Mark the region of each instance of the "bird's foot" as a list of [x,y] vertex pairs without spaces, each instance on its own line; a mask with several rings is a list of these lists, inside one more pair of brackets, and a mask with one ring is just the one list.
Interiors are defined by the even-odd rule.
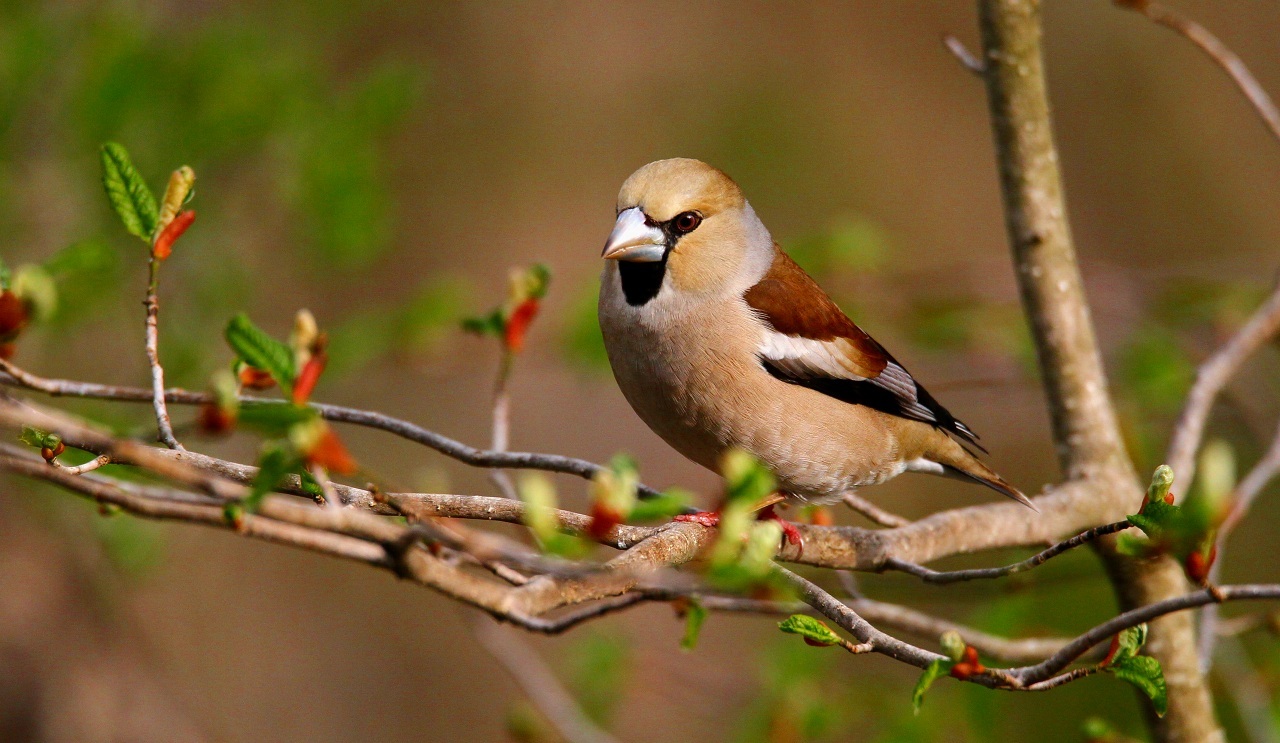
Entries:
[[773,504],[762,509],[758,512],[757,519],[761,521],[775,521],[782,529],[785,541],[790,544],[797,547],[801,553],[803,552],[804,542],[799,530],[795,524],[784,519],[775,512]]
[[696,523],[708,528],[717,528],[721,519],[721,513],[718,511],[701,511],[690,514],[681,514],[674,517],[672,521]]

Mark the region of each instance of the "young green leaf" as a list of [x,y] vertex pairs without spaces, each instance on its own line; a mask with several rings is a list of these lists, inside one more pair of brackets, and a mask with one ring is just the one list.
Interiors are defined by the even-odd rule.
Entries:
[[778,623],[779,629],[785,633],[800,635],[808,644],[822,647],[842,644],[842,638],[832,630],[824,623],[810,616],[795,614]]
[[102,146],[103,183],[110,203],[128,231],[149,244],[156,228],[158,215],[156,200],[153,194],[133,165],[125,148],[118,143],[108,142]]
[[319,414],[312,408],[281,402],[246,402],[240,406],[238,420],[242,425],[252,428],[266,436],[274,438],[286,437],[295,426],[317,420]]
[[721,470],[726,486],[726,502],[731,503],[742,501],[753,507],[776,489],[776,481],[772,474],[759,460],[744,450],[734,448],[726,452],[721,461]]
[[687,507],[691,500],[691,494],[679,488],[671,488],[654,497],[639,500],[631,511],[629,520],[635,522],[645,522],[661,520],[668,520],[674,516],[679,514]]
[[36,428],[28,425],[23,425],[20,435],[20,441],[34,448],[55,448],[60,439],[57,435]]
[[1148,625],[1144,623],[1121,631],[1117,637],[1117,651],[1112,655],[1110,663],[1114,664],[1135,657],[1146,641],[1148,632]]
[[12,279],[12,274],[7,264],[0,258],[0,292],[5,292],[10,291]]
[[925,693],[937,679],[949,673],[953,663],[945,659],[940,658],[932,662],[925,670],[917,682],[912,695],[912,706],[914,714],[919,714]]
[[1150,698],[1158,716],[1163,716],[1167,711],[1168,704],[1167,687],[1159,661],[1149,656],[1135,656],[1126,658],[1121,661],[1114,661],[1104,669],[1135,686]]
[[683,651],[693,651],[696,647],[701,629],[708,613],[707,609],[695,598],[691,598],[685,613],[685,630],[680,645]]
[[464,318],[461,324],[464,331],[483,336],[488,335],[499,337],[503,336],[506,326],[506,318],[502,308],[497,308],[486,315]]
[[956,630],[948,630],[941,635],[940,643],[945,654],[954,661],[960,661],[967,646],[962,636]]
[[250,493],[240,502],[246,511],[256,512],[267,494],[275,490],[288,474],[298,463],[297,458],[283,446],[273,446],[263,451],[258,462],[259,469],[250,486]]
[[225,332],[226,341],[244,362],[251,366],[268,372],[286,394],[290,394],[296,373],[293,351],[289,346],[269,335],[255,325],[243,312],[230,319]]
[[1151,482],[1148,489],[1147,498],[1148,502],[1163,500],[1170,490],[1175,478],[1174,470],[1167,465],[1160,465],[1154,470]]
[[12,278],[12,292],[24,303],[34,320],[44,322],[52,318],[56,312],[58,303],[58,290],[50,273],[40,266],[30,264],[19,267]]

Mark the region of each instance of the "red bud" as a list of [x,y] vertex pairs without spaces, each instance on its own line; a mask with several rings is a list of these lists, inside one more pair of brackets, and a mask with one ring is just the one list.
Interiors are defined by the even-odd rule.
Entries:
[[830,526],[834,524],[834,517],[831,510],[827,507],[817,506],[812,509],[810,515],[810,522],[815,526]]
[[970,645],[967,645],[962,656],[962,662],[976,666],[980,665],[977,649]]
[[276,384],[269,372],[247,365],[243,365],[240,369],[238,375],[238,380],[242,387],[258,390],[264,390],[269,389]]
[[980,672],[978,668],[973,664],[966,662],[961,662],[954,665],[950,670],[950,676],[959,680],[966,680],[976,673]]
[[307,402],[327,363],[327,354],[322,351],[312,355],[302,369],[294,383],[292,394],[292,400],[295,405],[302,405]]
[[615,526],[621,522],[620,515],[615,511],[596,501],[592,506],[591,513],[591,521],[588,527],[588,533],[593,539],[603,540]]
[[29,320],[29,316],[25,305],[15,294],[9,291],[0,293],[0,339],[11,341],[18,336]]
[[204,433],[212,435],[222,435],[228,433],[234,426],[235,420],[229,413],[216,403],[209,402],[201,405],[198,417],[198,424]]
[[1110,664],[1120,647],[1119,638],[1119,634],[1113,636],[1107,653],[1106,655],[1100,663],[1100,666],[1104,667]]
[[193,222],[195,218],[195,211],[188,210],[177,214],[174,218],[161,232],[157,237],[153,246],[152,254],[158,260],[164,260],[170,256],[173,243],[182,235]]
[[326,427],[324,431],[306,456],[308,463],[321,466],[332,472],[348,475],[353,474],[359,467],[340,440],[331,428]]
[[504,342],[507,348],[513,353],[520,353],[523,348],[526,332],[539,311],[539,300],[535,298],[529,298],[518,304],[506,321]]
[[1212,565],[1216,559],[1217,551],[1216,545],[1211,548],[1207,557],[1198,550],[1189,554],[1184,563],[1184,569],[1188,578],[1197,585],[1203,585],[1207,582]]
[[1166,504],[1170,505],[1174,505],[1175,498],[1172,492],[1169,492],[1164,495],[1163,499]]

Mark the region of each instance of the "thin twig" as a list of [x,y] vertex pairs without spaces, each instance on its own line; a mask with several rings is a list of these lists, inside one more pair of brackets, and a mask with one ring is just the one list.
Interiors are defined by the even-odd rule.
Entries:
[[1269,95],[1253,75],[1240,57],[1203,26],[1167,7],[1147,0],[1116,0],[1116,5],[1136,11],[1153,21],[1169,28],[1186,38],[1198,47],[1228,74],[1247,99],[1268,129],[1275,137],[1280,138],[1280,112]]
[[[472,447],[407,421],[376,412],[335,405],[310,403],[326,420],[374,428],[426,446],[468,465],[485,468],[530,469],[562,473],[590,479],[604,467],[582,459],[558,455],[526,452],[499,452]],[[0,369],[8,376],[0,376],[0,384],[21,387],[57,396],[140,402],[151,402],[151,391],[133,387],[44,378],[21,369],[0,358]],[[165,391],[164,398],[170,404],[199,405],[214,401],[213,394],[173,388]],[[640,497],[657,497],[661,492],[644,484],[639,486]],[[239,401],[247,404],[282,401],[241,395]]]
[[56,459],[50,460],[50,464],[68,474],[78,475],[93,471],[103,466],[111,463],[111,458],[107,455],[99,455],[93,459],[80,465],[73,466],[69,466],[59,463]]
[[[1228,537],[1243,519],[1258,496],[1280,472],[1280,427],[1278,427],[1269,448],[1249,472],[1237,485],[1231,497],[1231,506],[1218,531],[1215,544],[1217,549],[1216,559],[1211,567],[1208,580],[1211,585],[1221,581],[1221,573],[1227,550]],[[1217,605],[1208,605],[1201,612],[1198,645],[1199,658],[1202,671],[1208,671],[1213,664],[1214,648],[1219,635],[1216,628],[1219,612]]]
[[591,721],[538,654],[525,642],[494,622],[481,618],[473,624],[473,634],[484,648],[504,667],[530,700],[558,732],[570,743],[618,743],[617,739]]
[[1001,567],[947,571],[935,571],[926,567],[894,558],[887,559],[884,565],[886,569],[895,570],[908,573],[932,584],[945,584],[980,579],[994,579],[1026,571],[1035,568],[1052,558],[1103,536],[1111,534],[1130,528],[1132,524],[1127,521],[1120,521],[1090,529],[1054,545],[1020,562]]
[[986,64],[976,56],[955,36],[949,34],[942,37],[943,44],[967,70],[980,77],[986,73]]
[[158,439],[170,449],[184,450],[183,446],[176,440],[166,404],[163,368],[160,361],[158,347],[158,314],[159,310],[158,289],[160,260],[153,253],[150,258],[149,267],[149,279],[146,297],[144,304],[146,311],[146,352],[151,372],[152,388],[151,395],[158,431]]
[[1182,492],[1187,492],[1194,480],[1196,457],[1213,404],[1220,392],[1233,377],[1244,362],[1280,330],[1280,285],[1229,340],[1198,368],[1195,381],[1187,396],[1185,405],[1174,427],[1166,458],[1182,485]]
[[850,491],[843,496],[842,501],[852,510],[862,515],[873,522],[882,526],[893,527],[904,526],[911,523],[909,519],[887,511]]
[[[491,449],[496,452],[506,452],[509,446],[510,424],[510,398],[508,384],[513,367],[514,357],[510,349],[504,347],[494,385],[492,412],[492,436]],[[490,469],[490,478],[501,494],[510,499],[518,499],[518,494],[510,477],[503,469]]]

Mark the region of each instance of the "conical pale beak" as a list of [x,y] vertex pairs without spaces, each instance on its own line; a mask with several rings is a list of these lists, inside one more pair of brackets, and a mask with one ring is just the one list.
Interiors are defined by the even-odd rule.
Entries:
[[662,260],[666,252],[666,237],[659,227],[646,225],[646,218],[640,207],[632,207],[621,212],[602,252],[602,257],[606,259],[646,262],[656,262]]

